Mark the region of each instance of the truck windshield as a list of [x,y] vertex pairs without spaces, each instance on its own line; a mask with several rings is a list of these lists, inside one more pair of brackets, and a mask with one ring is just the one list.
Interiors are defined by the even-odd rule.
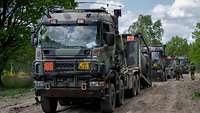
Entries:
[[171,59],[167,59],[166,61],[166,65],[169,66],[173,65],[174,61]]
[[188,62],[186,59],[180,59],[180,63],[181,65],[185,65],[189,63]]
[[91,48],[96,46],[97,26],[79,26],[71,25],[69,26],[41,26],[40,30],[39,31],[39,45],[44,48],[63,48],[74,47],[78,47]]
[[152,60],[159,60],[161,57],[161,52],[152,52]]

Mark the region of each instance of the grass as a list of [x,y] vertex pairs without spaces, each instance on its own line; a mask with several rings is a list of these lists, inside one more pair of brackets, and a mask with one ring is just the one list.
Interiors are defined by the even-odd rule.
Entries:
[[200,92],[195,91],[195,92],[192,93],[192,99],[195,100],[200,100]]
[[6,89],[0,90],[0,96],[4,97],[11,96],[15,96],[21,94],[28,93],[26,92],[31,92],[31,88],[19,88],[15,89]]

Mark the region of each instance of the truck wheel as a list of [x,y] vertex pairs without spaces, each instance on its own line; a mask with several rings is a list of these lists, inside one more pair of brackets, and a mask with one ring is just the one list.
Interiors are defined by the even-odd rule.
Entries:
[[120,106],[124,104],[124,93],[125,95],[124,91],[125,91],[124,85],[122,80],[120,80],[119,90],[119,94],[118,92],[116,99],[117,103],[116,101],[117,106]]
[[59,104],[62,106],[68,106],[72,105],[71,101],[67,101],[59,100]]
[[48,113],[55,113],[56,112],[58,100],[55,98],[46,97],[42,96],[41,99],[41,105],[43,112]]
[[133,78],[134,78],[132,81],[132,85],[133,85],[131,89],[130,90],[130,94],[129,92],[130,96],[131,97],[136,96],[137,92],[137,83],[135,75]]
[[141,93],[140,92],[140,87],[141,89],[140,83],[140,79],[138,75],[137,80],[137,85],[138,83],[137,87],[138,85],[137,90],[137,94]]
[[108,98],[107,96],[105,100],[101,100],[101,112],[104,113],[112,113],[114,111],[116,103],[116,95],[115,88],[113,84],[110,84],[109,88],[108,89],[108,96],[109,94]]
[[163,82],[165,81],[165,75],[163,71],[160,76],[160,81]]
[[165,81],[167,81],[168,80],[166,72],[164,72]]

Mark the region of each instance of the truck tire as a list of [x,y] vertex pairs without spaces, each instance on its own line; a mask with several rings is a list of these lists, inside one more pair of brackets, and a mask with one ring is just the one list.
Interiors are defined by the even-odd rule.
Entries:
[[59,105],[64,106],[69,106],[73,104],[69,101],[67,101],[59,100]]
[[167,76],[165,70],[163,73],[163,81],[167,81]]
[[165,70],[165,81],[169,80],[168,79],[167,76],[167,72]]
[[119,106],[123,105],[124,103],[124,99],[125,89],[124,84],[122,80],[120,80],[119,88],[119,92],[116,97],[116,105]]
[[101,104],[100,102],[101,108],[101,112],[104,113],[112,113],[114,111],[116,103],[116,95],[115,88],[113,84],[110,84],[109,88],[108,89],[108,96],[109,94],[108,98],[107,96],[105,100],[101,100]]
[[136,87],[137,83],[136,80],[136,76],[133,76],[132,85],[133,85],[131,89],[129,91],[129,96],[132,97],[137,95],[137,85]]
[[55,98],[46,97],[42,96],[41,99],[41,105],[43,112],[48,113],[55,113],[56,112],[58,100]]
[[140,87],[141,83],[140,85],[140,79],[138,75],[137,78],[137,85],[138,83],[137,87],[138,85],[137,90],[137,95],[140,94],[140,90],[141,86]]

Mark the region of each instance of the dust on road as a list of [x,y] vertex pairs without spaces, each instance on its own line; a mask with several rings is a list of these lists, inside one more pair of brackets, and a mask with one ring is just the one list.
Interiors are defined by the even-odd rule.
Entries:
[[[195,90],[200,92],[200,82],[198,81],[191,81],[188,75],[183,76],[185,77],[184,81],[181,81],[169,80],[166,82],[158,82],[154,83],[152,88],[147,89],[143,90],[139,96],[131,98],[132,99],[127,99],[124,105],[116,109],[114,113],[200,113],[200,100],[196,100],[192,99],[192,94]],[[33,92],[29,93],[13,97],[0,97],[0,113],[42,113],[42,111],[40,105],[35,104],[34,96]],[[99,113],[98,110],[99,112],[98,106],[92,105],[87,105],[83,106],[63,107],[59,107],[58,112],[61,113]]]

